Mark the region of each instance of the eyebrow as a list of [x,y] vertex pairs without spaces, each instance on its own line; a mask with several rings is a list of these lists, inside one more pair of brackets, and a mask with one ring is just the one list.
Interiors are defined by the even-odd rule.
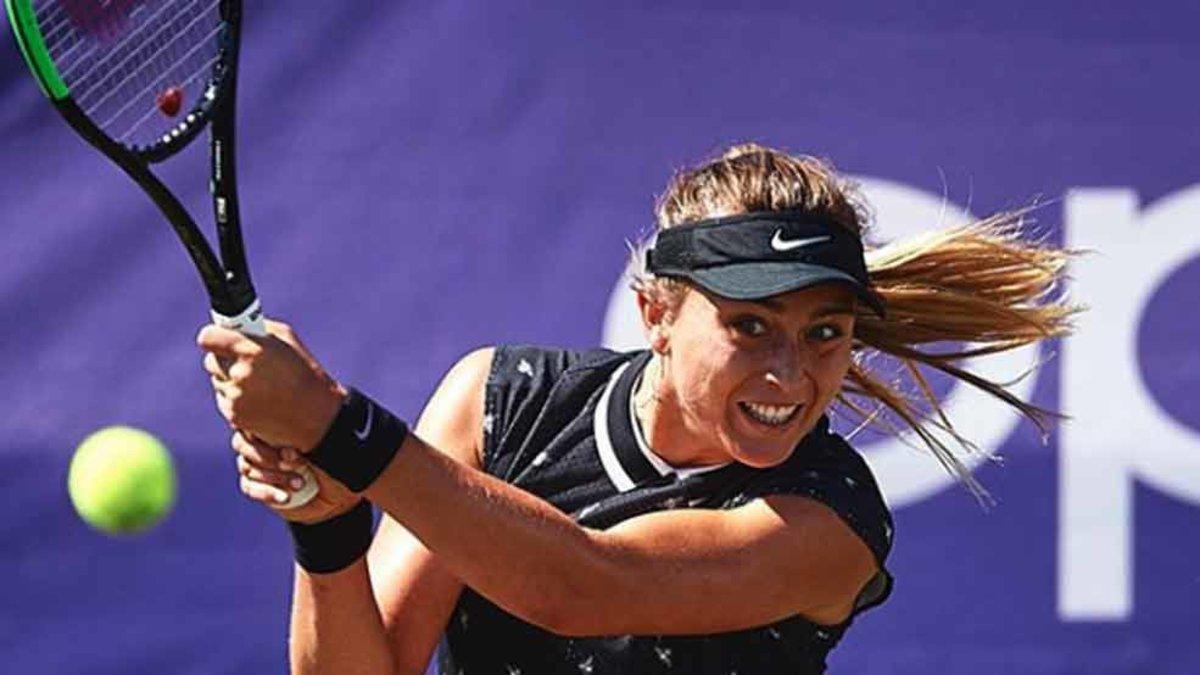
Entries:
[[[854,314],[855,310],[852,304],[844,302],[837,302],[824,305],[817,308],[811,315],[812,318],[819,318],[833,315],[850,314]],[[785,304],[772,298],[765,298],[765,299],[749,301],[754,304],[762,306],[776,313],[783,313],[785,310]]]
[[824,306],[815,311],[812,316],[816,318],[833,315],[850,314],[854,314],[855,310],[853,305],[848,303],[838,303]]

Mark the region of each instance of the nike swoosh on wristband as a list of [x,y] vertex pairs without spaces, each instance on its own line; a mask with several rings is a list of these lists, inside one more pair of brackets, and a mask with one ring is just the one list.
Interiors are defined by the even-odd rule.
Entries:
[[772,249],[779,252],[785,252],[830,240],[832,238],[828,235],[794,240],[785,240],[782,236],[782,229],[775,231],[770,243]]
[[366,418],[362,429],[354,431],[355,435],[360,441],[365,441],[370,432],[373,420],[373,412],[374,408],[372,404],[368,401]]

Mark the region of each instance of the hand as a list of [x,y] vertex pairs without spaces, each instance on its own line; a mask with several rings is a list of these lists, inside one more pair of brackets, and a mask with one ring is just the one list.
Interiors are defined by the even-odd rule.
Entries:
[[[285,519],[303,523],[319,522],[347,512],[359,502],[359,496],[308,463],[293,449],[276,449],[260,441],[249,439],[239,431],[232,434],[231,445],[237,455],[240,489],[248,498],[270,508]],[[319,490],[314,499],[303,506],[285,509],[279,506],[288,500],[289,491],[299,487],[292,482],[304,480],[296,470],[306,465],[317,482]]]
[[268,337],[254,337],[213,325],[204,326],[197,337],[197,344],[207,352],[203,362],[205,370],[210,374],[218,408],[230,425],[276,448],[290,447],[307,453],[319,442],[334,418],[346,390],[326,373],[288,325],[267,320]]

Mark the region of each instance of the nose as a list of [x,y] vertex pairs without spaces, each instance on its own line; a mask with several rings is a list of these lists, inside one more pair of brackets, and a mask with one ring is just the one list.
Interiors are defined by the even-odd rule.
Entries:
[[793,342],[782,342],[770,351],[765,377],[767,381],[793,400],[802,398],[807,392],[807,388],[812,381],[811,372],[814,356],[805,344]]

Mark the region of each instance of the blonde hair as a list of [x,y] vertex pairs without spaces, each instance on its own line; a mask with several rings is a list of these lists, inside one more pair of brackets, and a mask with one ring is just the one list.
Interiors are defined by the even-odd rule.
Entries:
[[[1072,316],[1080,309],[1063,298],[1059,284],[1071,252],[1022,237],[1027,209],[994,215],[966,226],[951,228],[867,249],[867,263],[873,285],[888,305],[885,319],[863,310],[856,318],[854,357],[836,404],[837,411],[860,421],[860,426],[875,426],[897,435],[903,430],[880,412],[889,411],[930,450],[939,462],[981,500],[990,499],[956,452],[941,439],[936,429],[949,435],[963,452],[983,452],[956,430],[924,373],[930,368],[990,394],[1030,419],[1044,434],[1056,414],[1019,399],[1006,389],[1011,383],[995,382],[959,367],[964,359],[1011,350],[1070,333]],[[793,156],[754,143],[732,146],[717,159],[676,174],[656,205],[658,228],[662,229],[715,216],[760,211],[797,210],[829,218],[862,237],[867,229],[868,211],[855,184],[837,175],[830,164],[811,156]],[[677,279],[636,276],[633,288],[675,306],[690,286]],[[902,376],[885,379],[875,366],[879,360],[892,361]]]

